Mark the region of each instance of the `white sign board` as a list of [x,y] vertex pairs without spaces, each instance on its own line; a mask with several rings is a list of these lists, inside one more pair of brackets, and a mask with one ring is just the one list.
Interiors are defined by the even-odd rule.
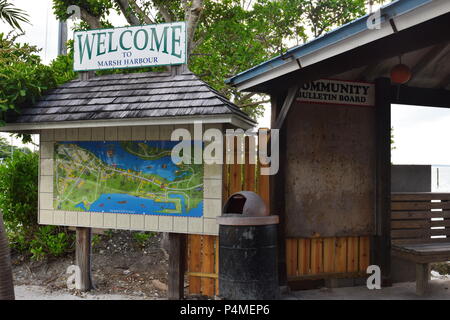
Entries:
[[320,103],[340,105],[367,106],[374,106],[375,102],[375,88],[374,84],[370,83],[338,80],[323,79],[304,84],[300,87],[297,98],[297,101],[309,103]]
[[164,24],[149,25],[82,31],[78,31],[74,33],[74,71],[80,71],[129,68],[168,65],[177,65],[186,63],[186,26],[184,21]]

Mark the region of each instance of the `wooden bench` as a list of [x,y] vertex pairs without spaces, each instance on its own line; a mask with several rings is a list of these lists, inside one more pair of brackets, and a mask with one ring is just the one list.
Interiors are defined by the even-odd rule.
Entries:
[[450,261],[450,193],[392,193],[391,198],[391,225],[392,255],[414,262],[416,265],[416,293],[421,296],[427,291],[428,283],[430,276],[429,267],[429,263]]

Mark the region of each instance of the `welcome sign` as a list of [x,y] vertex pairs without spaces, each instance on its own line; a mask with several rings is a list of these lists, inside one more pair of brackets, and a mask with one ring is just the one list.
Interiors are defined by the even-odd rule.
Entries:
[[319,103],[345,105],[364,106],[374,106],[375,102],[375,85],[371,83],[324,79],[323,79],[312,82],[303,84],[300,88],[298,94],[297,101],[309,103]]
[[149,25],[82,31],[78,31],[74,33],[74,71],[83,71],[109,69],[130,68],[152,66],[186,64],[186,28],[185,21],[165,24]]

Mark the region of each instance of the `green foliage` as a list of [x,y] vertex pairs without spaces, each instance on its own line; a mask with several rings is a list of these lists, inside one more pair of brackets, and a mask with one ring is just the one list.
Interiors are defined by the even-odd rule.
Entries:
[[5,137],[0,137],[0,160],[2,160],[11,157],[12,153],[15,151],[20,151],[26,153],[31,153],[31,152],[28,148],[24,147],[25,148],[19,148],[15,146],[10,145]]
[[58,85],[74,79],[76,75],[72,70],[72,61],[70,56],[61,56],[52,62],[50,66],[42,64],[38,54],[40,50],[37,47],[26,44],[21,44],[15,43],[16,37],[11,38],[0,32],[0,110],[4,116],[6,111],[14,110],[20,113],[20,108],[34,103],[46,90],[54,88]]
[[53,226],[40,226],[37,224],[38,184],[38,167],[39,157],[37,153],[25,153],[17,151],[0,166],[0,206],[3,212],[5,225],[12,248],[20,252],[26,253],[30,254],[33,259],[39,260],[47,256],[59,256],[70,250],[73,245],[73,236],[69,234],[65,228]]
[[38,55],[39,50],[35,46],[31,46],[27,44],[15,44],[13,39],[8,39],[4,34],[0,33],[0,111],[16,110],[25,105],[34,102],[39,95],[45,90],[56,85],[51,68],[42,64]]
[[155,236],[157,234],[153,232],[133,232],[132,235],[133,239],[137,244],[140,247],[144,247],[149,239]]
[[74,240],[73,234],[69,234],[65,228],[54,226],[49,225],[37,228],[32,238],[29,243],[29,250],[32,254],[31,258],[35,260],[41,260],[47,256],[51,256],[56,257],[61,256],[68,252],[72,249]]
[[38,172],[38,161],[39,157],[37,153],[31,153],[27,154],[20,152],[15,152],[12,157],[7,159],[0,167],[0,207],[3,211],[5,222],[10,229],[16,229],[16,228],[36,225],[37,217],[37,210],[38,194],[37,190]]
[[53,2],[53,7],[55,15],[62,20],[66,20],[72,15],[67,13],[68,7],[72,5],[76,5],[84,9],[90,14],[97,17],[104,17],[109,11],[109,10],[113,8],[113,1],[109,0],[58,0]]
[[73,69],[73,53],[67,55],[61,55],[51,62],[50,67],[53,73],[56,84],[60,85],[76,78],[77,74]]
[[0,20],[5,22],[15,29],[17,29],[21,31],[23,31],[20,24],[22,22],[29,23],[28,16],[24,11],[15,7],[10,3],[6,0],[0,0]]

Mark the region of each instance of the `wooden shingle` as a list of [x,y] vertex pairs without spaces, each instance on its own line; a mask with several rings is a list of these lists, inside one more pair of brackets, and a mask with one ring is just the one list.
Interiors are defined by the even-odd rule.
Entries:
[[8,114],[7,123],[32,123],[93,120],[144,118],[153,118],[175,116],[236,115],[254,123],[252,119],[235,105],[190,72],[176,75],[169,73],[146,73],[114,74],[95,77],[86,81],[75,80],[64,84],[55,89],[49,91],[32,106],[21,110],[19,114]]

